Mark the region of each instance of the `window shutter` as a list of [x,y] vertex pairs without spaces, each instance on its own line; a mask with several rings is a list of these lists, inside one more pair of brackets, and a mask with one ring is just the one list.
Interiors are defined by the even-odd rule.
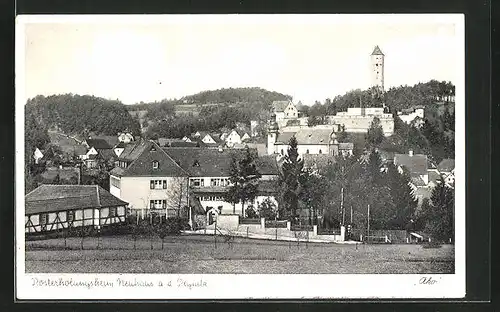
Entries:
[[162,200],[162,208],[166,208],[166,200]]
[[154,209],[154,200],[150,200],[150,209]]
[[150,189],[154,189],[154,182],[152,179],[150,182]]
[[167,180],[163,180],[163,189],[167,189]]

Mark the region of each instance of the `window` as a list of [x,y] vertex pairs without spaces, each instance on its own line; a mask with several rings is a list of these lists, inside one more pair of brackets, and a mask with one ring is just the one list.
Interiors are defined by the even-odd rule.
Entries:
[[309,149],[307,149],[306,152],[306,154],[309,154]]
[[222,201],[224,200],[223,196],[202,196],[200,199],[203,201]]
[[75,217],[75,211],[70,210],[72,211],[67,211],[67,222],[73,222]]
[[166,189],[167,187],[167,181],[165,180],[151,180],[150,183],[150,189]]
[[319,153],[320,154],[322,154],[322,150],[320,148]]
[[190,178],[191,184],[192,186],[197,187],[203,187],[204,185],[204,179],[200,178],[192,178],[191,180]]
[[44,213],[45,214],[40,214],[40,224],[44,230],[48,222],[48,214]]
[[154,161],[152,162],[153,168],[154,169],[158,169],[159,167],[159,162],[158,161]]
[[117,178],[113,176],[111,176],[110,179],[111,184],[113,187],[120,188],[120,179]]
[[225,186],[229,185],[229,179],[227,178],[212,178],[210,184],[212,186]]
[[284,151],[285,150],[281,149],[281,155],[284,155]]
[[109,210],[109,217],[113,217],[117,216],[117,212],[116,207],[110,207]]
[[150,200],[150,209],[161,209],[166,208],[166,200]]

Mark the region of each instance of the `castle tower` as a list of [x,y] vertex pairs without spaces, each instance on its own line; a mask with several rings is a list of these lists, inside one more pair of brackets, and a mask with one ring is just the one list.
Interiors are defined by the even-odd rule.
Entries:
[[268,134],[267,147],[268,155],[273,155],[275,152],[275,145],[277,138],[279,128],[277,123],[276,120],[276,115],[273,111],[271,114],[270,122],[268,130]]
[[380,49],[378,45],[376,45],[371,55],[371,87],[377,87],[378,90],[383,93],[384,91],[384,55]]

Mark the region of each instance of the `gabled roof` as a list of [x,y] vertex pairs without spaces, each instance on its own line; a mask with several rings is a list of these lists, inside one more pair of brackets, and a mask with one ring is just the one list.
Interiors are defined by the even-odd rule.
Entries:
[[117,157],[115,153],[112,149],[102,149],[98,150],[99,155],[105,160],[109,160]]
[[427,157],[426,155],[419,154],[415,154],[411,156],[407,154],[394,154],[394,164],[397,166],[404,166],[408,169],[410,173],[424,175],[428,174]]
[[411,178],[411,182],[414,186],[419,187],[425,187],[426,185],[424,180],[419,176],[412,176]]
[[440,179],[440,174],[434,171],[429,170],[428,173],[428,179],[429,183],[433,183],[436,184]]
[[77,145],[75,146],[74,147],[74,154],[79,156],[80,155],[86,155],[87,151],[87,148],[83,145]]
[[[126,155],[125,155],[119,159],[126,158],[122,160],[132,161],[127,168],[114,168],[111,172],[112,175],[125,176],[147,176],[180,177],[187,176],[187,172],[180,167],[159,145],[151,141],[143,141],[137,146]],[[158,162],[158,168],[153,168],[153,162]],[[127,148],[122,153],[121,157],[126,152]]]
[[291,102],[291,101],[286,100],[284,101],[273,101],[272,106],[273,111],[276,112],[283,112],[286,108]]
[[371,55],[382,55],[382,56],[384,55],[380,49],[378,45],[376,45]]
[[289,141],[292,136],[296,137],[298,145],[328,145],[330,141],[333,129],[301,129],[295,132],[287,132],[279,133],[276,144],[284,144],[288,145]]
[[455,160],[453,159],[443,159],[439,164],[437,167],[437,169],[441,172],[451,172],[455,167]]
[[350,142],[346,142],[342,143],[339,143],[339,149],[342,150],[353,150],[354,148],[354,144]]
[[[195,148],[163,148],[184,170],[188,172],[190,177],[226,177],[230,175],[230,168],[233,156],[237,158],[237,159],[244,156],[245,150],[241,149],[224,149],[220,151],[217,149]],[[263,158],[259,157],[255,161],[258,171],[262,174],[277,174],[277,170],[271,158]],[[257,156],[257,151],[253,149],[249,150]]]
[[90,148],[94,147],[96,150],[101,149],[112,149],[112,145],[109,144],[105,139],[99,138],[96,138],[92,139],[87,139],[86,142]]
[[33,214],[46,212],[61,211],[90,208],[110,207],[126,205],[127,203],[117,198],[101,187],[97,185],[42,185],[25,196],[25,214]]
[[125,148],[127,144],[123,142],[119,142],[114,148]]

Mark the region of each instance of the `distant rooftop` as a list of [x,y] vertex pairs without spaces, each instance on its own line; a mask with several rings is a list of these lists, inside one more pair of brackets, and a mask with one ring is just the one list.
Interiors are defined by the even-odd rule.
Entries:
[[380,55],[384,56],[384,55],[378,45],[376,45],[371,55]]

